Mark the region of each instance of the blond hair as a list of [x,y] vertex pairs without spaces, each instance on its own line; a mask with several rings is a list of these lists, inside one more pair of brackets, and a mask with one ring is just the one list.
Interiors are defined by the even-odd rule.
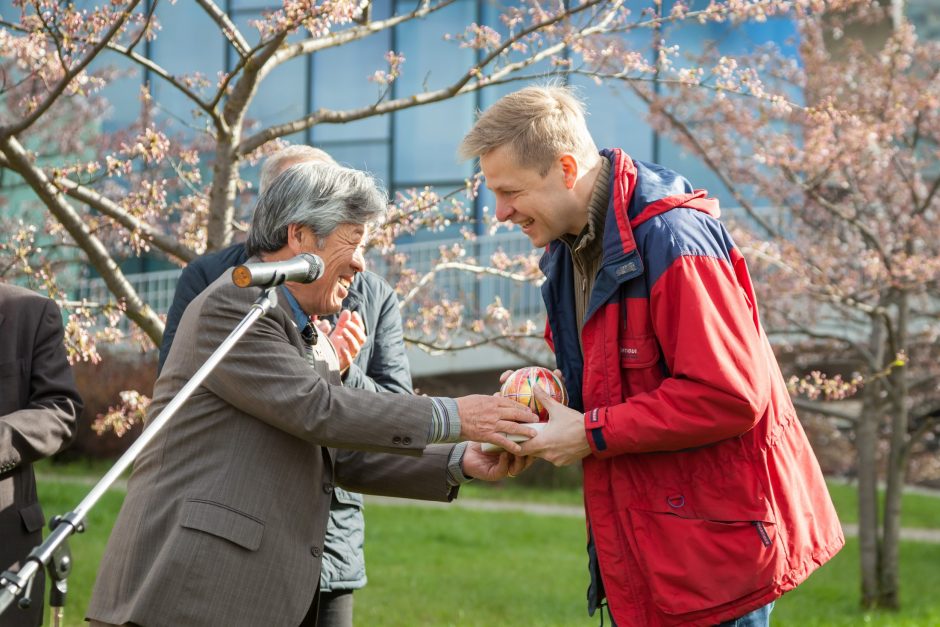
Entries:
[[278,176],[289,168],[299,163],[308,162],[318,162],[331,165],[336,165],[335,160],[326,152],[321,149],[306,145],[296,144],[282,149],[268,157],[264,162],[261,169],[259,180],[259,194],[263,194]]
[[461,159],[477,158],[501,146],[507,146],[513,159],[522,166],[538,170],[542,177],[546,175],[557,157],[569,152],[589,168],[597,161],[597,148],[587,128],[583,104],[568,87],[556,85],[526,87],[503,97],[482,113],[474,126],[461,142],[458,152]]

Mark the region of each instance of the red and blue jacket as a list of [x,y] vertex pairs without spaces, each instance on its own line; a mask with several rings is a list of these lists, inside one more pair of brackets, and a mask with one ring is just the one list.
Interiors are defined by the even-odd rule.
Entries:
[[794,410],[769,343],[761,327],[751,281],[745,262],[718,217],[718,203],[676,173],[660,166],[633,160],[619,149],[600,153],[611,161],[610,200],[604,228],[602,260],[587,307],[580,342],[574,304],[574,279],[570,249],[560,241],[550,243],[540,264],[547,279],[541,288],[548,312],[547,338],[566,381],[571,406],[583,412],[591,454],[582,461],[592,580],[588,594],[590,613],[605,599],[617,625],[712,625],[751,612],[796,586],[844,545],[842,531],[816,460]]

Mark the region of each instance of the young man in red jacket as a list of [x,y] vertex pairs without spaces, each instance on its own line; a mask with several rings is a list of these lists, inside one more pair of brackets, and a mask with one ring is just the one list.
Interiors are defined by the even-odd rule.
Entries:
[[549,426],[524,446],[523,454],[540,456],[557,465],[583,463],[591,584],[587,594],[590,614],[606,600],[612,620],[621,625],[767,625],[774,600],[800,583],[844,545],[843,534],[817,462],[796,415],[769,343],[761,327],[751,281],[744,260],[718,218],[718,203],[663,166],[633,160],[619,149],[598,152],[585,124],[582,104],[564,87],[529,87],[504,97],[483,113],[460,147],[463,158],[479,157],[487,187],[496,195],[496,218],[517,224],[537,247],[544,247],[542,292],[548,315],[546,334],[566,381],[570,402],[566,408],[541,395],[552,411]]

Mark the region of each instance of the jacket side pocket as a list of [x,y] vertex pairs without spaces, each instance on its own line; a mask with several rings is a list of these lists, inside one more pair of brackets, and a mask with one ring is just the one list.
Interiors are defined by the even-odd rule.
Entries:
[[181,527],[204,532],[229,541],[241,547],[251,551],[256,551],[261,545],[264,529],[264,522],[250,515],[222,504],[206,500],[194,499],[187,499],[182,507],[181,518]]
[[696,612],[719,606],[754,593],[773,584],[782,554],[776,540],[776,526],[771,521],[739,520],[719,520],[681,516],[670,512],[637,510],[631,509],[621,513],[627,518],[626,525],[635,531],[635,551],[656,605],[663,612],[674,615]]
[[40,503],[37,501],[19,510],[19,513],[25,529],[27,533],[32,533],[42,529],[45,523],[44,515]]

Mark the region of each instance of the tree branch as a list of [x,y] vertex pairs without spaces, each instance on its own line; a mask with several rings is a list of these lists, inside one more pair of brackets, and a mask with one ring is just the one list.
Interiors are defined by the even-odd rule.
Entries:
[[859,421],[859,412],[846,410],[833,407],[834,403],[829,403],[805,399],[797,397],[792,399],[793,404],[798,408],[807,411],[846,421],[854,425]]
[[[265,129],[249,137],[238,145],[237,155],[246,155],[271,140],[303,130],[321,123],[344,123],[440,101],[477,90],[488,85],[482,81],[469,84],[485,67],[514,43],[534,32],[600,4],[606,0],[589,0],[577,8],[565,11],[530,26],[505,41],[466,72],[450,86],[368,106],[344,111],[321,109],[301,118]],[[604,10],[608,13],[601,23],[609,23],[622,3],[618,1],[611,7]],[[602,26],[581,29],[577,36],[582,37],[596,33]],[[536,61],[528,60],[512,65],[513,71]],[[571,41],[567,40],[552,47],[551,50],[561,49]],[[550,53],[547,49],[532,57],[544,58]],[[494,73],[494,78],[505,74],[504,69]]]
[[866,362],[871,370],[876,370],[880,365],[875,360],[874,355],[863,345],[846,337],[811,329],[803,324],[795,320],[785,312],[783,312],[784,318],[796,328],[796,332],[805,337],[811,339],[829,341],[836,341],[851,349],[862,359]]
[[75,64],[71,70],[67,71],[59,82],[36,108],[28,115],[17,123],[0,127],[0,138],[10,137],[18,134],[27,129],[39,119],[58,99],[75,77],[87,67],[107,45],[110,41],[123,27],[128,18],[140,0],[131,0],[130,4],[120,12],[118,17],[101,40],[94,44],[82,60]]
[[863,238],[879,255],[888,272],[892,274],[892,265],[889,257],[877,237],[867,225],[863,224],[857,215],[851,217],[845,213],[834,203],[823,196],[817,188],[810,189],[790,168],[782,165],[781,169],[784,173],[786,178],[792,183],[799,186],[805,193],[835,216],[857,229]]
[[[668,119],[673,128],[677,130],[686,141],[705,162],[707,166],[721,181],[730,192],[739,205],[767,234],[775,238],[780,238],[780,233],[761,217],[747,199],[741,194],[732,180],[726,175],[724,171],[714,160],[704,147],[701,142],[691,130],[673,114],[662,108],[659,112]],[[632,82],[628,81],[631,90],[649,106],[653,106],[653,99],[634,86]]]
[[0,137],[0,149],[11,165],[30,186],[39,198],[87,256],[89,262],[101,275],[110,292],[120,301],[124,303],[126,315],[133,321],[157,344],[161,341],[164,326],[159,317],[138,295],[100,240],[91,233],[78,214],[69,204],[43,171],[32,163],[25,149],[14,136]]
[[249,51],[251,47],[244,38],[236,26],[231,20],[227,13],[222,10],[211,0],[196,0],[213,21],[217,24],[225,37],[229,41],[240,57],[244,58],[248,56]]
[[544,282],[544,277],[540,279],[534,279],[527,275],[500,270],[490,267],[480,266],[458,262],[445,262],[438,265],[423,275],[407,294],[400,299],[399,308],[402,309],[413,300],[420,290],[432,282],[436,274],[445,270],[452,269],[475,274],[495,276],[518,282],[531,283],[538,286]]
[[[502,341],[520,339],[532,339],[541,340],[544,338],[540,335],[526,334],[510,334],[491,337],[487,337],[480,340],[463,345],[444,345],[421,339],[412,337],[403,337],[404,343],[412,344],[433,355],[442,354],[446,352],[455,352],[477,348],[489,344],[498,344]],[[504,350],[510,350],[503,346],[498,346]]]
[[108,44],[108,49],[112,50],[130,59],[151,72],[168,83],[179,91],[210,117],[217,125],[221,122],[217,113],[210,105],[205,102],[192,90],[179,81],[177,78],[169,74],[165,69],[146,57],[137,53],[130,49],[119,44]]
[[452,4],[458,0],[444,0],[433,5],[425,2],[420,3],[418,8],[410,13],[393,16],[384,20],[372,21],[365,25],[333,33],[325,37],[319,38],[310,38],[282,48],[272,59],[272,63],[276,66],[290,59],[346,44],[393,27],[405,22],[423,18]]
[[54,184],[65,192],[69,196],[86,204],[100,213],[112,219],[130,231],[136,231],[142,233],[156,247],[185,263],[192,261],[197,255],[192,250],[181,244],[177,238],[158,231],[155,227],[130,214],[118,204],[97,192],[63,177],[55,179]]

